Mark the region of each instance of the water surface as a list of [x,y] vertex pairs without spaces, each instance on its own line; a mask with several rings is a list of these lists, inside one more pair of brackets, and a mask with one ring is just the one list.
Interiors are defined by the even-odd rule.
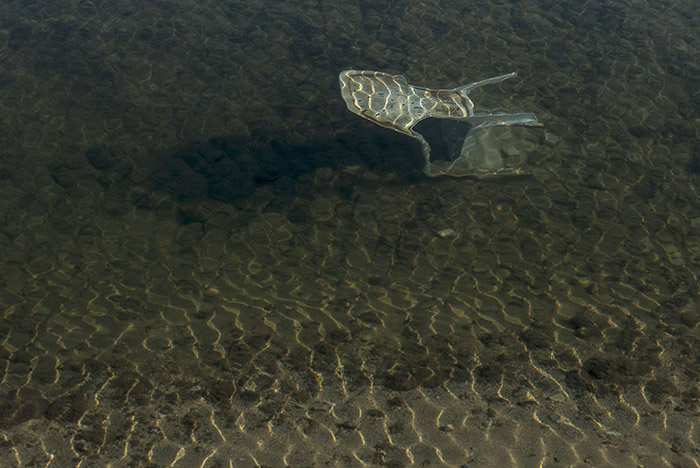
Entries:
[[[700,19],[693,1],[401,1],[284,1],[35,2],[5,1],[0,8],[0,272],[0,458],[13,467],[293,467],[696,466],[700,463],[698,416],[700,392],[698,277],[700,261],[699,145],[700,67],[697,37]],[[523,134],[527,165],[541,170],[524,177],[483,180],[424,177],[420,147],[410,139],[349,114],[340,96],[337,74],[347,68],[382,70],[428,87],[452,87],[515,70],[519,77],[473,96],[487,108],[534,112],[546,127]]]

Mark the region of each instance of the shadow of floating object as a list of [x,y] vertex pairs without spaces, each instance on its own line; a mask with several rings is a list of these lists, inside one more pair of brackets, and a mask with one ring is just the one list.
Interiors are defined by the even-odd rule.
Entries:
[[700,142],[696,142],[693,146],[692,150],[691,155],[687,164],[687,170],[692,174],[700,174]]
[[[497,127],[520,126],[541,126],[533,113],[502,114],[476,114],[474,104],[468,95],[473,90],[484,85],[498,83],[516,75],[512,73],[490,78],[451,89],[432,89],[410,85],[404,76],[373,71],[345,70],[339,76],[342,97],[350,111],[381,126],[412,137],[420,142],[425,162],[423,172],[430,177],[445,175],[458,177],[465,176],[480,176],[523,173],[519,167],[508,162],[499,142],[498,133],[493,130]],[[422,132],[439,137],[430,139],[439,142],[441,157],[431,159],[431,146]]]
[[[405,157],[405,153],[415,153],[414,142],[377,127],[355,139],[350,131],[341,131],[332,139],[314,140],[304,145],[291,145],[275,135],[263,135],[243,138],[226,136],[215,137],[205,141],[188,142],[169,149],[147,153],[130,153],[118,146],[99,145],[86,149],[84,156],[91,166],[98,171],[98,180],[103,186],[120,185],[125,181],[143,188],[138,194],[156,191],[175,201],[213,200],[237,205],[249,201],[262,186],[273,186],[264,193],[275,195],[265,208],[269,211],[282,210],[293,202],[298,191],[314,190],[314,175],[320,167],[331,171],[334,190],[347,200],[353,192],[355,174],[352,170],[338,172],[338,168],[358,166],[369,172],[385,173],[391,169],[407,174],[407,178],[417,175],[417,171],[411,172],[417,161]],[[144,196],[134,200],[142,207],[150,207],[151,198]],[[61,174],[55,174],[56,182],[65,187],[71,182]],[[396,178],[393,182],[400,183],[402,179]],[[363,183],[375,179],[371,177]],[[393,153],[385,150],[390,147]],[[0,170],[0,179],[4,176]]]
[[[154,189],[170,194],[175,199],[186,200],[209,199],[226,202],[234,202],[251,197],[257,188],[264,185],[273,184],[277,193],[281,191],[288,195],[293,194],[297,185],[307,183],[317,169],[325,167],[334,170],[340,165],[360,165],[369,170],[386,171],[388,167],[408,169],[411,162],[400,154],[390,155],[382,151],[382,143],[389,139],[392,148],[409,151],[410,146],[379,135],[371,135],[375,138],[346,138],[342,134],[333,139],[313,142],[303,146],[291,145],[280,139],[240,139],[225,137],[213,138],[205,142],[191,142],[173,149],[150,155],[146,164],[151,174],[150,181]],[[376,154],[383,154],[384,158],[377,158]]]
[[[241,139],[225,137],[213,138],[205,142],[190,142],[173,149],[150,155],[146,164],[150,174],[150,181],[154,189],[170,194],[174,199],[181,200],[209,199],[226,202],[236,202],[251,197],[258,187],[271,184],[275,186],[275,192],[283,192],[288,195],[293,194],[298,183],[307,183],[317,169],[324,167],[335,170],[339,164],[347,165],[360,164],[372,171],[379,158],[374,157],[380,150],[381,137],[371,141],[360,139],[345,141],[341,135],[334,139],[314,142],[303,146],[291,145],[280,139]],[[388,163],[382,162],[382,170],[386,164],[395,164],[400,167],[405,159],[398,156],[388,158]]]
[[297,171],[292,165],[286,148],[277,148],[274,142],[266,144],[257,144],[232,138],[219,137],[203,142],[191,142],[175,149],[154,155],[150,161],[151,179],[155,189],[171,194],[175,199],[209,199],[230,202],[249,197],[257,186],[273,183]]

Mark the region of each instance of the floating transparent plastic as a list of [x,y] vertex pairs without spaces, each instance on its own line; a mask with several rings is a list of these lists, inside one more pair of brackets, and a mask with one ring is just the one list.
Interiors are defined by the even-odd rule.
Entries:
[[[476,114],[474,104],[468,95],[473,90],[484,85],[499,83],[516,75],[512,73],[490,78],[451,89],[433,89],[410,85],[403,76],[374,71],[345,70],[339,76],[342,97],[350,111],[379,125],[413,137],[420,141],[425,160],[424,173],[431,177],[446,175],[459,177],[522,173],[521,168],[508,162],[508,151],[504,151],[494,127],[521,126],[541,126],[533,113],[499,114]],[[425,137],[413,128],[420,122],[431,118],[442,119],[438,132],[446,149],[447,157],[442,160],[431,161],[431,148]]]

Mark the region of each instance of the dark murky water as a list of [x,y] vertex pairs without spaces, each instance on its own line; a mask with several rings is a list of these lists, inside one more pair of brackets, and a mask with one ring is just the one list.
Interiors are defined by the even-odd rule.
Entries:
[[[460,466],[694,467],[700,464],[700,389],[698,277],[700,261],[699,145],[700,19],[695,2],[443,1],[128,2],[21,0],[0,5],[0,305],[0,460],[8,467],[127,466],[175,467]],[[340,96],[337,73],[348,68],[382,70],[430,87],[451,87],[515,70],[519,78],[481,90],[475,98],[489,108],[534,112],[545,126],[524,133],[530,175],[483,180],[424,177],[420,146],[409,138],[374,125],[348,112]]]

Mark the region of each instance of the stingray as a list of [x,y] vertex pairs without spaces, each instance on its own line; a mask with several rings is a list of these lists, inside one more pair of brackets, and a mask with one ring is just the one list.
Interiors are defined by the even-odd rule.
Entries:
[[[451,89],[433,89],[409,84],[404,76],[375,71],[345,70],[339,76],[342,97],[350,111],[381,126],[415,138],[420,142],[425,161],[423,172],[431,178],[442,175],[459,176],[499,174],[518,171],[504,166],[497,141],[483,130],[490,127],[520,125],[541,126],[533,113],[495,114],[478,114],[469,94],[472,90],[485,85],[499,83],[517,74],[510,73],[471,83]],[[431,161],[431,148],[425,137],[414,129],[417,124],[428,118],[441,119],[441,132],[449,151],[448,161]]]

